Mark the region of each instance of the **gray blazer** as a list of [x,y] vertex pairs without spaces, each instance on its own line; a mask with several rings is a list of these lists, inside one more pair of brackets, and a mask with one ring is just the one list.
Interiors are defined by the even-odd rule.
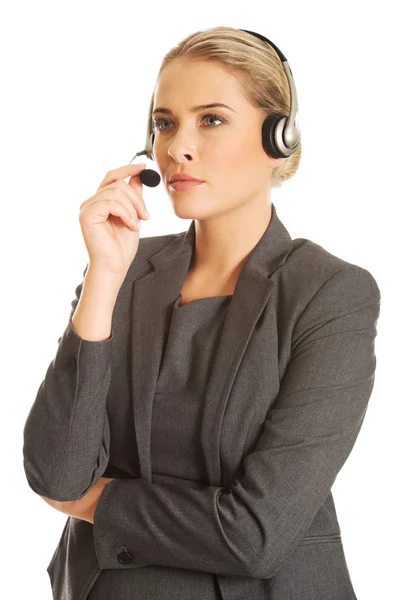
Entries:
[[272,206],[272,220],[242,267],[228,311],[208,384],[201,424],[201,443],[208,476],[208,484],[153,474],[150,455],[152,405],[159,367],[167,338],[172,305],[180,292],[191,261],[195,240],[195,223],[182,233],[141,238],[136,256],[121,287],[113,313],[111,338],[98,342],[83,340],[72,328],[71,321],[81,293],[83,281],[77,286],[68,323],[24,425],[23,465],[28,482],[33,492],[61,502],[83,497],[101,476],[118,478],[107,486],[96,509],[94,524],[69,516],[48,567],[54,600],[85,600],[102,569],[134,569],[154,564],[217,574],[222,600],[348,600],[356,598],[347,566],[331,489],[359,434],[374,384],[376,361],[374,345],[380,308],[380,289],[368,270],[333,255],[307,238],[292,239]]

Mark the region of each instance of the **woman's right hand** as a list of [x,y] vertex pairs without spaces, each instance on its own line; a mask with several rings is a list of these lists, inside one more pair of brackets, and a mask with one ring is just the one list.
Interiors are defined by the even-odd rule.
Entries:
[[[116,275],[124,276],[136,255],[139,243],[139,235],[140,227],[135,226],[132,221],[149,218],[145,215],[146,207],[141,195],[143,185],[139,177],[140,173],[145,169],[147,165],[130,164],[108,172],[94,195],[80,205],[79,220],[84,240],[89,256],[90,266],[94,266]],[[129,176],[131,177],[128,183],[123,180]]]

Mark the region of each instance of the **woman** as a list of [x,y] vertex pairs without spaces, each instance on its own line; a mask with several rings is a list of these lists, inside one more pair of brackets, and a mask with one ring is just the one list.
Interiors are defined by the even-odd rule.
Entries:
[[[308,239],[291,239],[271,200],[271,189],[294,175],[299,165],[301,145],[288,158],[269,156],[261,142],[261,125],[268,114],[289,114],[290,98],[287,78],[275,49],[245,31],[219,27],[191,34],[164,57],[151,103],[154,130],[153,153],[177,216],[192,220],[188,231],[139,239],[139,228],[130,224],[130,217],[146,218],[139,177],[141,165],[128,165],[109,172],[94,196],[81,205],[80,220],[90,259],[72,302],[71,317],[24,428],[24,468],[30,487],[50,504],[69,516],[48,568],[54,600],[155,599],[349,600],[356,598],[347,566],[331,488],[356,441],[373,387],[376,362],[374,346],[380,303],[379,285],[367,270],[335,256]],[[195,176],[203,183],[187,188],[170,184],[175,173]]]

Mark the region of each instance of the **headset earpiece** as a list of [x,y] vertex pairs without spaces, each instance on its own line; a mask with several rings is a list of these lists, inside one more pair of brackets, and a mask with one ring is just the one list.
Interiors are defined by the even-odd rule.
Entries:
[[293,150],[285,144],[283,137],[284,128],[288,118],[284,115],[271,115],[264,120],[262,127],[262,144],[265,151],[273,158],[286,158],[292,154]]

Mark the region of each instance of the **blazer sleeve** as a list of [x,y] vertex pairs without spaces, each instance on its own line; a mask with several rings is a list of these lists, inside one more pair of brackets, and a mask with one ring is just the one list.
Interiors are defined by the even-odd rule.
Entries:
[[[319,509],[326,499],[339,472],[351,452],[363,422],[374,383],[376,361],[374,343],[380,307],[380,292],[375,280],[366,269],[348,262],[345,267],[324,283],[300,315],[293,330],[291,358],[283,377],[278,395],[267,415],[254,451],[245,456],[241,464],[241,475],[229,488],[202,486],[198,489],[176,482],[150,483],[142,478],[113,480],[105,489],[95,510],[93,528],[95,549],[100,569],[118,569],[149,564],[195,570],[223,575],[269,578],[275,574],[306,533]],[[121,565],[117,556],[122,552],[126,553]]]
[[[106,399],[111,377],[111,355],[112,337],[103,341],[90,341],[82,339],[73,328],[71,321],[79,301],[85,279],[76,287],[68,324],[63,334],[58,341],[58,349],[54,358],[48,368],[26,420],[23,432],[23,464],[28,483],[35,493],[57,501],[75,500],[84,496],[95,481],[99,479],[106,469],[109,457],[110,431],[106,408]],[[83,275],[85,276],[88,266],[86,265]]]

